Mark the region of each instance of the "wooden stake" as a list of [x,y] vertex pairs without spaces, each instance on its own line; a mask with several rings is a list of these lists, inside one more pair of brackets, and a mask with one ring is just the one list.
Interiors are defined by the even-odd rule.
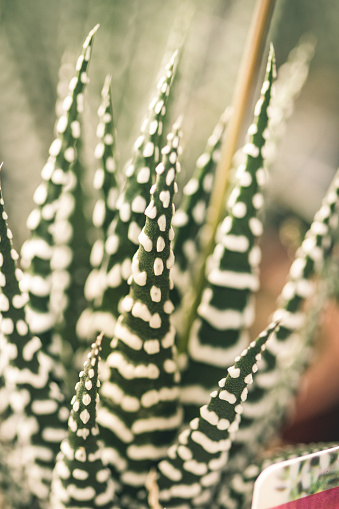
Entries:
[[237,147],[240,132],[243,125],[249,101],[251,91],[262,56],[263,50],[275,4],[275,0],[258,0],[254,12],[236,84],[232,107],[233,111],[225,134],[225,138],[221,150],[221,157],[217,167],[213,189],[211,195],[203,237],[204,245],[202,256],[202,263],[196,281],[195,291],[189,306],[186,333],[182,336],[183,342],[179,347],[179,351],[185,351],[190,328],[196,314],[205,278],[205,269],[207,257],[212,253],[216,231],[225,208],[225,198],[229,182],[229,175],[233,157]]

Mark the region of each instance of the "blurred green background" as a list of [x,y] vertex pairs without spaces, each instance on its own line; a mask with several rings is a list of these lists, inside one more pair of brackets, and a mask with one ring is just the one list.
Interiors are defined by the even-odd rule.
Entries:
[[[7,208],[18,248],[27,235],[25,220],[33,206],[32,195],[40,180],[40,172],[47,158],[48,148],[53,139],[57,96],[63,97],[82,43],[88,32],[98,22],[101,26],[96,36],[89,74],[90,83],[86,92],[85,126],[89,154],[95,149],[96,112],[100,99],[100,92],[106,73],[112,74],[112,92],[118,137],[119,159],[121,168],[129,157],[161,67],[174,49],[184,39],[184,49],[171,110],[172,121],[180,113],[184,114],[184,145],[183,168],[188,176],[208,137],[224,108],[231,102],[234,85],[251,18],[256,2],[252,0],[99,0],[95,2],[87,0],[2,0],[0,6],[0,158],[4,163],[2,179]],[[317,206],[338,164],[339,56],[339,2],[335,0],[277,0],[268,40],[273,40],[279,67],[303,34],[313,33],[318,42],[308,81],[297,104],[295,112],[287,128],[274,169],[270,191],[273,200],[309,220]],[[89,155],[89,172],[94,173],[95,163]],[[257,87],[252,100],[257,97]]]

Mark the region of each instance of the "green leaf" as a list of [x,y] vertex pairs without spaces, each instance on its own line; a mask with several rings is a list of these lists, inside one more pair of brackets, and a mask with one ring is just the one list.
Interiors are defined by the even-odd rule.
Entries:
[[260,251],[257,242],[262,232],[262,224],[258,216],[263,204],[262,187],[265,181],[265,174],[263,153],[268,122],[268,110],[275,70],[273,52],[269,57],[266,75],[260,98],[255,109],[255,119],[249,130],[249,141],[244,148],[247,159],[245,164],[237,170],[237,183],[229,198],[228,205],[228,214],[220,226],[217,236],[217,244],[208,264],[210,268],[197,312],[197,316],[191,327],[188,344],[188,364],[183,374],[181,395],[185,409],[187,422],[197,414],[197,410],[207,399],[209,394],[214,388],[215,380],[219,379],[236,354],[248,344],[249,340],[247,329],[252,323],[254,315],[253,293],[259,289],[258,266],[260,259]]
[[[63,103],[63,113],[56,125],[57,136],[50,147],[48,160],[42,171],[42,182],[35,191],[34,198],[36,206],[28,218],[28,226],[31,231],[30,239],[25,242],[22,248],[22,264],[28,276],[29,288],[29,303],[27,307],[27,319],[32,333],[40,336],[45,349],[57,359],[60,353],[60,345],[53,334],[57,316],[50,303],[53,282],[52,275],[53,255],[55,258],[53,227],[58,207],[58,202],[63,188],[70,183],[71,177],[70,168],[75,159],[76,144],[80,134],[79,114],[83,108],[83,92],[88,80],[87,69],[90,58],[94,35],[98,27],[95,27],[90,33],[83,46],[83,51],[76,64],[76,73],[69,84],[69,92]],[[55,365],[60,368],[60,362]]]
[[227,108],[221,117],[208,140],[205,150],[197,160],[193,175],[186,185],[183,190],[183,198],[174,218],[173,225],[175,232],[174,249],[176,261],[173,272],[174,287],[171,293],[171,298],[176,309],[175,316],[175,324],[177,332],[181,330],[183,323],[182,315],[183,299],[194,280],[196,263],[201,249],[201,237],[207,208],[213,183],[213,179],[216,166],[219,160],[221,143],[230,112]]
[[84,296],[84,289],[86,277],[90,269],[89,259],[90,253],[90,245],[87,233],[90,228],[91,224],[86,213],[86,205],[88,198],[83,187],[85,172],[80,156],[80,148],[78,143],[75,159],[68,172],[70,179],[69,184],[63,188],[56,206],[56,214],[54,223],[51,227],[54,242],[51,263],[51,278],[52,282],[49,300],[51,310],[55,316],[55,323],[52,337],[52,341],[60,345],[62,360],[66,373],[64,378],[67,394],[71,397],[79,366],[74,365],[73,356],[79,347],[79,341],[76,331],[76,326],[78,319],[86,304]]
[[53,478],[51,500],[51,506],[61,508],[75,507],[113,509],[114,501],[114,487],[109,468],[104,465],[102,458],[102,447],[99,441],[99,431],[96,421],[96,406],[98,396],[97,392],[100,385],[98,374],[99,353],[101,349],[101,342],[102,336],[98,336],[96,342],[92,344],[91,350],[84,365],[84,369],[80,374],[80,380],[76,385],[76,393],[71,402],[72,409],[68,424],[68,436],[61,442],[61,449],[58,455]]
[[[119,192],[116,174],[117,169],[116,154],[116,136],[111,95],[111,77],[107,75],[101,94],[103,100],[98,110],[99,120],[97,131],[98,143],[95,150],[95,156],[98,161],[98,167],[95,174],[94,183],[94,188],[100,192],[101,196],[94,209],[93,216],[93,223],[96,228],[101,229],[104,235],[104,240],[106,240],[108,233],[108,228],[116,214],[116,204]],[[102,260],[95,260],[92,266],[98,266]]]
[[282,291],[278,300],[279,308],[274,314],[274,318],[281,318],[281,326],[274,334],[263,356],[263,367],[255,382],[244,407],[243,418],[232,455],[235,468],[241,468],[248,463],[278,430],[286,413],[289,404],[299,385],[300,377],[306,364],[304,355],[305,343],[305,336],[302,332],[306,324],[306,316],[304,308],[305,301],[315,296],[316,286],[313,278],[320,275],[324,265],[324,261],[330,257],[333,249],[333,237],[338,220],[339,186],[339,171],[338,171],[326,195],[302,244],[296,253],[296,257],[290,269],[288,280]]
[[[131,260],[138,246],[138,238],[145,221],[144,213],[146,207],[150,188],[154,179],[154,169],[159,160],[159,154],[161,143],[162,128],[172,81],[175,70],[176,52],[171,59],[158,83],[156,94],[150,104],[148,114],[141,128],[141,133],[134,146],[133,158],[126,168],[126,181],[124,189],[117,202],[118,214],[109,227],[109,234],[105,246],[105,254],[103,265],[105,284],[100,311],[112,313],[116,318],[119,314],[119,302],[128,292],[127,281],[131,273]],[[105,331],[105,322],[101,326]]]
[[219,387],[211,393],[208,405],[201,406],[200,416],[193,419],[190,423],[188,428],[181,432],[176,443],[169,449],[167,458],[158,464],[158,471],[159,501],[167,508],[176,507],[182,504],[183,507],[195,506],[206,506],[211,502],[214,492],[220,481],[222,472],[228,460],[228,452],[239,426],[244,402],[247,397],[248,391],[247,387],[253,382],[253,375],[258,369],[257,365],[265,348],[268,339],[278,324],[272,324],[237,357],[233,366],[228,368],[227,376],[219,381]]
[[[64,405],[64,399],[53,376],[53,359],[42,351],[42,344],[40,338],[32,335],[26,322],[24,307],[27,301],[27,293],[21,290],[18,283],[23,273],[15,266],[18,255],[12,245],[12,234],[6,223],[7,216],[4,210],[4,203],[0,189],[0,271],[1,291],[0,304],[2,317],[1,322],[1,335],[6,338],[5,350],[7,354],[7,364],[4,370],[5,383],[10,394],[9,407],[1,426],[1,438],[10,444],[16,442],[19,452],[19,456],[13,451],[7,456],[8,468],[16,473],[20,472],[22,477],[22,487],[26,488],[25,476],[30,492],[44,505],[48,499],[52,471],[60,440],[65,435],[68,412]],[[25,289],[25,280],[21,280],[21,286]],[[22,494],[23,500],[28,494]]]
[[111,344],[112,352],[108,357],[109,376],[102,386],[102,407],[98,411],[98,420],[107,450],[106,455],[125,492],[121,501],[122,507],[130,507],[138,501],[144,507],[146,494],[145,481],[150,468],[166,455],[167,449],[172,442],[182,421],[182,413],[178,403],[179,391],[178,387],[179,377],[176,364],[174,342],[175,332],[169,321],[174,304],[169,300],[170,284],[170,270],[174,262],[171,244],[174,234],[171,223],[174,210],[173,198],[176,188],[175,176],[178,170],[179,126],[173,126],[173,132],[168,135],[167,144],[162,150],[162,161],[156,168],[156,182],[151,189],[151,200],[145,212],[146,223],[139,237],[140,247],[133,258],[130,293],[122,302],[123,314],[119,317]]
[[[100,307],[105,281],[104,270],[100,270],[103,260],[105,243],[109,235],[108,228],[116,216],[116,204],[119,194],[118,185],[116,177],[116,156],[115,152],[116,138],[113,119],[113,112],[110,86],[111,78],[107,75],[102,92],[102,100],[98,110],[99,122],[97,129],[98,142],[95,151],[95,156],[98,161],[98,166],[94,179],[94,187],[100,194],[95,204],[93,214],[93,225],[99,232],[99,236],[93,245],[90,258],[92,269],[86,280],[85,289],[85,295],[88,305],[81,315],[77,324],[77,334],[82,339],[89,339],[102,330],[103,319],[106,324],[105,329],[106,335],[112,336],[114,332],[115,318],[109,310],[105,312],[101,311]],[[107,357],[109,345],[107,339],[103,339],[103,357]]]

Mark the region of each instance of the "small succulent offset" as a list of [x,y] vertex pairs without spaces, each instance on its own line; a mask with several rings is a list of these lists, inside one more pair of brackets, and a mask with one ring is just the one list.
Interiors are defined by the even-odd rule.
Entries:
[[[274,111],[284,118],[284,105],[271,95],[275,74],[274,52],[270,50],[265,78],[243,151],[244,161],[239,167],[216,235],[214,251],[207,260],[205,283],[193,300],[199,302],[191,324],[187,327],[187,299],[198,289],[196,271],[201,264],[204,222],[228,114],[223,114],[196,165],[196,169],[185,188],[182,203],[175,212],[181,137],[180,119],[175,123],[164,141],[163,129],[178,57],[176,52],[163,72],[125,172],[125,180],[121,191],[115,156],[116,143],[109,77],[105,80],[99,114],[95,154],[98,164],[93,187],[99,192],[90,225],[84,209],[87,201],[82,187],[81,138],[81,112],[96,26],[86,39],[64,102],[47,162],[42,171],[42,181],[34,195],[36,207],[27,219],[31,235],[22,247],[20,271],[2,196],[0,202],[0,307],[1,311],[0,362],[0,423],[1,461],[0,490],[8,508],[187,508],[196,507],[249,508],[254,481],[265,464],[259,457],[272,435],[278,432],[302,373],[309,360],[310,334],[306,332],[305,300],[316,300],[317,288],[313,278],[320,277],[329,262],[336,237],[339,176],[335,178],[297,254],[271,324],[252,342],[248,331],[254,319],[253,296],[259,287],[260,249],[258,243],[263,228],[260,216],[264,203],[267,146],[274,137]],[[84,365],[72,399],[74,375],[81,359]],[[97,239],[89,253],[88,232],[95,230]]]

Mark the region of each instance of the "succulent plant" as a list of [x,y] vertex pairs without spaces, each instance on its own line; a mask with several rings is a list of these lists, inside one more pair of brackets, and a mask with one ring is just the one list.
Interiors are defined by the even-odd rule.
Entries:
[[[335,178],[298,252],[272,322],[253,342],[248,332],[254,318],[253,299],[259,287],[260,239],[263,230],[262,217],[269,139],[278,140],[271,116],[277,110],[283,119],[286,108],[271,97],[275,78],[274,50],[270,49],[265,78],[243,150],[243,161],[237,170],[205,268],[205,282],[197,284],[199,267],[204,266],[204,221],[214,180],[229,111],[223,114],[196,165],[196,169],[184,189],[184,198],[178,206],[176,177],[180,170],[181,130],[180,118],[165,136],[164,129],[178,56],[176,51],[164,69],[124,174],[117,169],[115,128],[109,76],[105,80],[100,107],[95,155],[98,165],[93,183],[97,194],[92,223],[88,220],[81,133],[83,102],[96,26],[86,39],[56,125],[56,136],[41,174],[42,180],[34,195],[35,207],[28,219],[30,236],[21,249],[21,272],[1,196],[0,203],[0,308],[1,312],[0,359],[1,402],[0,411],[0,489],[9,507],[64,508],[188,508],[193,507],[248,508],[253,484],[263,465],[260,456],[274,432],[278,433],[305,366],[309,363],[310,334],[305,332],[305,300],[314,299],[318,291],[314,278],[322,279],[336,242],[339,177]],[[70,404],[72,386],[80,361],[84,366]],[[197,303],[197,309],[187,314],[190,299]],[[291,87],[290,98],[296,96],[296,87]],[[90,234],[95,240],[90,254]]]

